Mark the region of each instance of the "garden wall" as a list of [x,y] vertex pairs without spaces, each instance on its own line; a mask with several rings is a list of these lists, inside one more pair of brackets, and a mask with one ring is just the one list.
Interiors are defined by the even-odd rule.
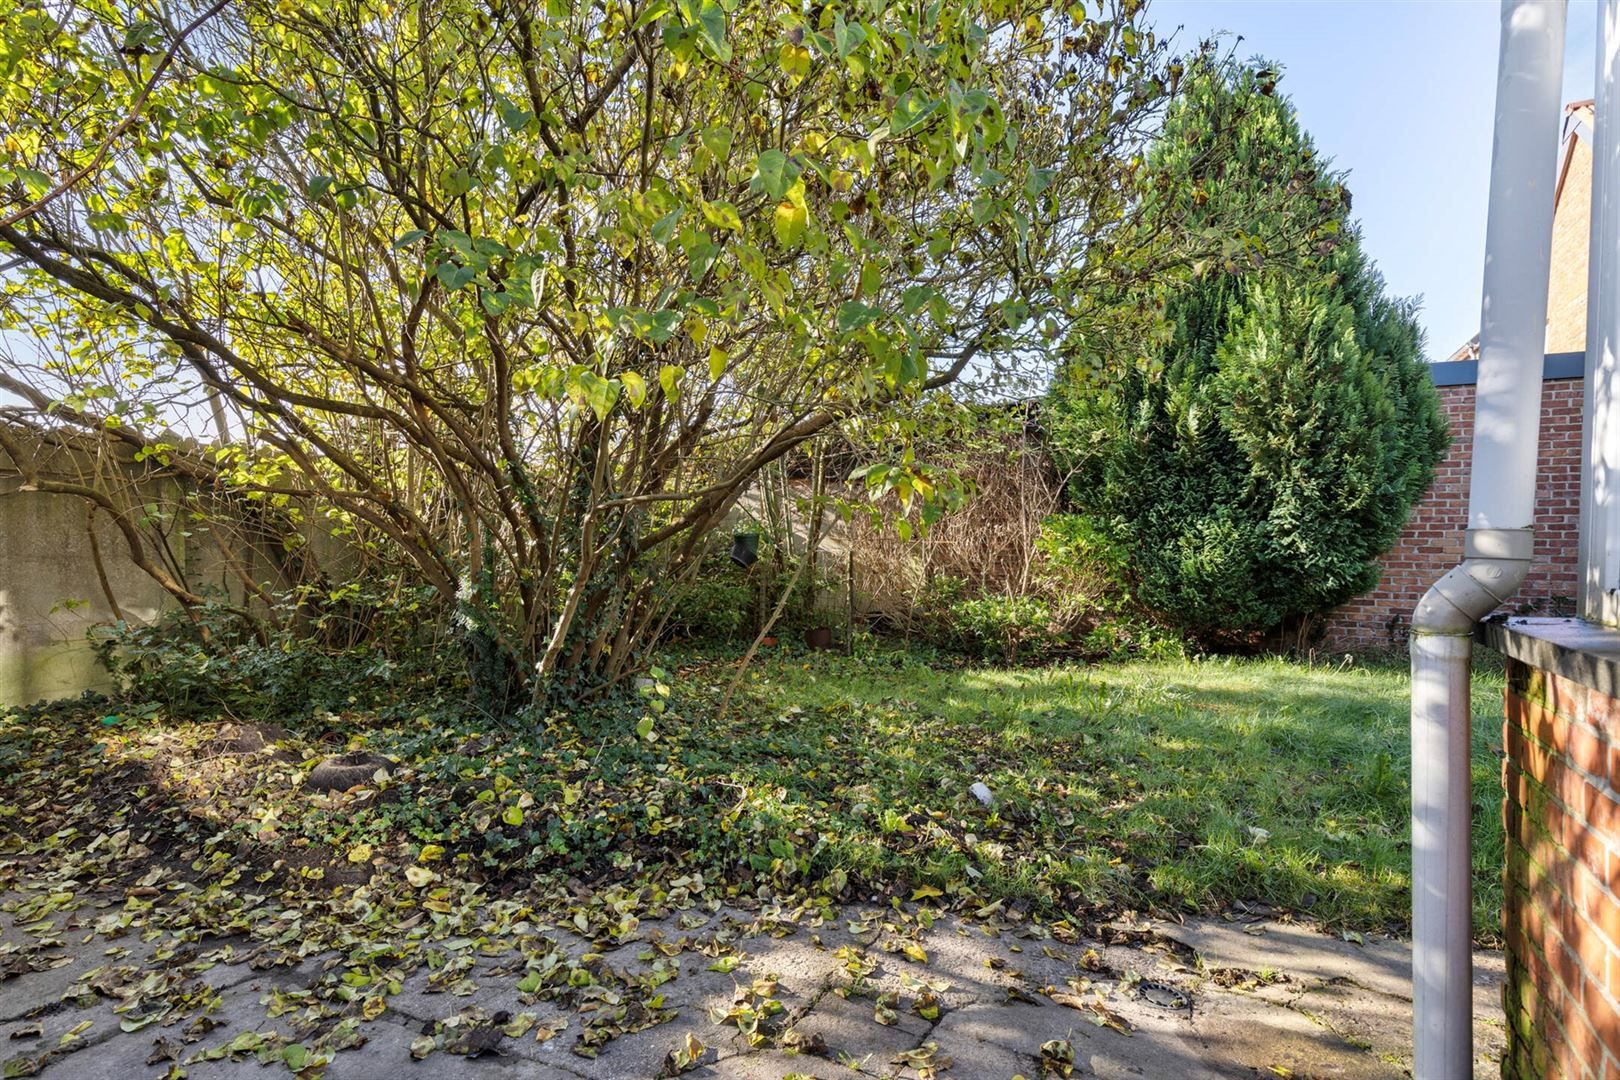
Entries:
[[[121,534],[103,513],[94,533],[108,585],[104,590],[98,576],[84,502],[74,497],[17,491],[15,481],[0,481],[0,642],[0,708],[109,687],[109,676],[98,665],[87,636],[90,627],[115,621],[106,593],[109,588],[126,619],[151,622],[170,603],[160,586],[128,559]],[[183,559],[185,540],[177,537]]]
[[[1452,445],[1424,499],[1416,506],[1398,544],[1380,560],[1381,580],[1374,590],[1334,610],[1324,620],[1322,648],[1347,651],[1404,650],[1410,615],[1428,587],[1461,559],[1472,451],[1476,360],[1431,365],[1452,436]],[[1584,357],[1576,353],[1548,355],[1543,388],[1535,531],[1534,563],[1512,606],[1513,613],[1573,614],[1578,590],[1578,524]]]
[[[76,496],[23,490],[17,477],[0,475],[0,708],[110,687],[109,675],[98,665],[88,634],[119,619],[149,623],[174,604],[168,594],[130,560],[125,539],[104,510],[96,514],[93,535],[86,501]],[[255,604],[242,582],[244,574],[260,585],[284,589],[290,582],[266,546],[231,529],[231,540],[183,511],[181,483],[151,465],[36,445],[34,451],[43,476],[81,481],[91,477],[114,491],[137,523],[149,554],[193,592],[227,597],[233,602]],[[303,539],[322,564],[342,566],[346,553],[340,543],[310,524]],[[0,474],[10,471],[8,458],[0,452]]]

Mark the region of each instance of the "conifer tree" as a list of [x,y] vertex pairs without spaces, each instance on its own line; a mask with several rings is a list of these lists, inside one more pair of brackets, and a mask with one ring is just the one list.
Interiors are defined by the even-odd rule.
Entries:
[[[1114,343],[1088,362],[1073,357],[1053,387],[1049,427],[1061,455],[1075,468],[1071,499],[1122,550],[1136,598],[1169,622],[1205,639],[1275,630],[1341,603],[1377,584],[1377,558],[1393,544],[1447,446],[1445,426],[1423,357],[1414,303],[1386,296],[1383,280],[1363,253],[1341,178],[1324,165],[1270,71],[1208,72],[1168,119],[1149,168],[1177,179],[1159,188],[1189,201],[1208,229],[1230,229],[1225,255],[1176,280],[1122,298],[1120,302],[1163,313],[1154,332]],[[1126,371],[1103,386],[1090,373],[1099,369]],[[1243,113],[1236,126],[1219,122],[1225,113]],[[1287,243],[1264,245],[1259,236],[1285,237]],[[1291,194],[1281,205],[1274,195],[1280,184]]]

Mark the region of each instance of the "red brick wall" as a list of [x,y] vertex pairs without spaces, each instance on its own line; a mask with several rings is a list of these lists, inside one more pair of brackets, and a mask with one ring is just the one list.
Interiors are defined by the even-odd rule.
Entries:
[[[1323,648],[1357,651],[1404,647],[1410,614],[1428,587],[1462,558],[1473,432],[1474,386],[1440,387],[1441,404],[1450,424],[1453,441],[1426,497],[1417,505],[1397,545],[1381,561],[1381,581],[1374,590],[1338,608],[1325,618]],[[1533,567],[1511,606],[1515,614],[1573,614],[1578,587],[1578,530],[1581,421],[1583,381],[1577,378],[1544,381]]]
[[1620,873],[1620,795],[1613,783],[1620,778],[1620,701],[1510,659],[1504,730],[1504,825],[1506,841],[1503,924],[1508,978],[1503,989],[1508,1041],[1502,1072],[1504,1080],[1607,1080],[1620,1075]]

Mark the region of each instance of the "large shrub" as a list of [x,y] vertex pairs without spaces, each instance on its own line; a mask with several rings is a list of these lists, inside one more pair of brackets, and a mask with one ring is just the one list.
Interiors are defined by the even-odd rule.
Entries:
[[[1265,188],[1263,220],[1233,242],[1230,256],[1189,277],[1125,297],[1124,304],[1163,306],[1159,332],[1112,346],[1127,375],[1104,386],[1090,376],[1092,364],[1071,363],[1053,386],[1049,423],[1057,453],[1073,470],[1069,497],[1122,552],[1137,598],[1173,625],[1206,637],[1269,631],[1332,607],[1376,584],[1378,556],[1393,544],[1446,447],[1445,428],[1426,368],[1413,303],[1386,297],[1382,280],[1361,250],[1340,179],[1322,167],[1291,106],[1264,73],[1212,75],[1172,113],[1150,167],[1193,176],[1192,197],[1236,217]],[[1220,113],[1242,108],[1229,164],[1205,169],[1203,162],[1229,160],[1208,150]],[[1273,188],[1280,183],[1292,191],[1293,207],[1278,222]],[[1284,242],[1266,246],[1251,240],[1264,229]]]
[[188,609],[206,600],[149,551],[126,492],[100,471],[68,480],[43,474],[28,441],[72,441],[99,462],[133,456],[174,479],[251,503],[307,506],[405,584],[432,589],[438,616],[462,637],[493,700],[569,700],[612,689],[642,668],[670,609],[699,574],[712,537],[768,469],[843,428],[889,426],[897,452],[881,474],[891,489],[925,501],[936,488],[900,423],[917,403],[1017,365],[1041,368],[1058,344],[1096,332],[1095,295],[1175,262],[1211,256],[1208,232],[1134,230],[1143,157],[1190,65],[1144,25],[1142,0],[1064,7],[1032,2],[742,4],[709,0],[639,3],[183,3],[163,7],[114,0],[83,10],[23,1],[0,37],[0,129],[9,151],[0,171],[0,326],[32,361],[0,364],[0,393],[31,439],[0,423],[0,476],[89,503],[118,523],[131,559]]

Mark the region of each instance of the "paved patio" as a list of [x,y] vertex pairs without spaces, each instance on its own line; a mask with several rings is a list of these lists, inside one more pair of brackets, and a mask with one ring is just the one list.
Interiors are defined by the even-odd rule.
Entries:
[[[0,1051],[5,1077],[37,1075],[53,1080],[297,1075],[335,1080],[652,1078],[951,1077],[979,1080],[1069,1075],[1100,1078],[1323,1077],[1364,1079],[1408,1076],[1410,1016],[1407,946],[1392,940],[1349,942],[1294,924],[1263,919],[1107,924],[1088,939],[1058,940],[1039,924],[994,912],[972,921],[885,909],[847,909],[833,920],[802,911],[746,912],[716,905],[630,926],[611,947],[563,927],[519,924],[506,937],[446,940],[422,951],[413,971],[386,967],[370,945],[300,957],[297,934],[186,941],[182,931],[115,932],[109,903],[42,920],[0,916]],[[1476,975],[1477,1076],[1494,1076],[1502,1040],[1499,957],[1481,953]],[[538,971],[568,975],[542,991]]]

